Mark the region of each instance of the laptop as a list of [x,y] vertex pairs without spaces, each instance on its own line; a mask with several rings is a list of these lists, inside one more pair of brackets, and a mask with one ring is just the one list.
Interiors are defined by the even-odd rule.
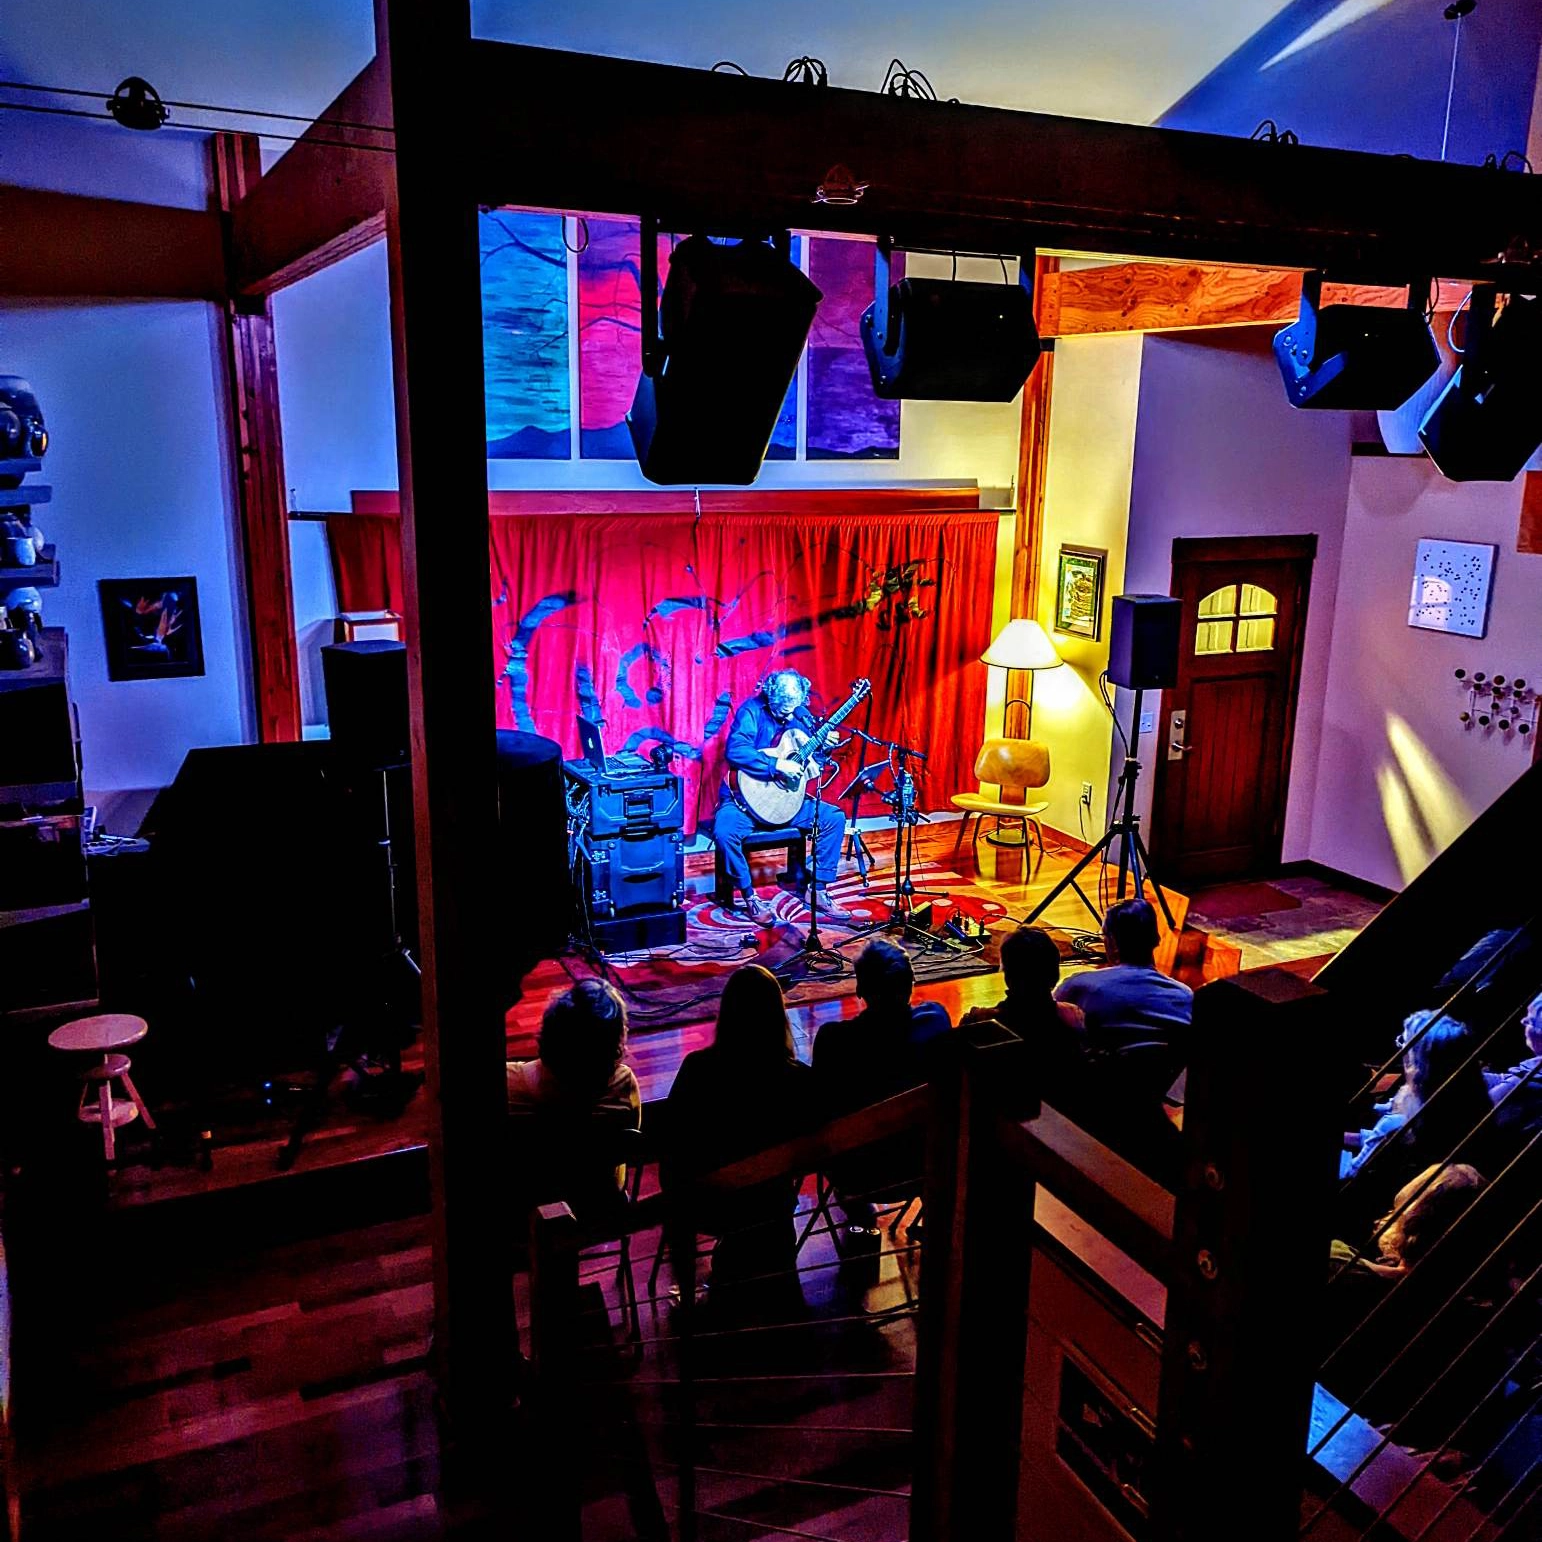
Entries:
[[630,751],[624,752],[614,757],[606,757],[600,724],[579,714],[577,720],[581,757],[598,772],[615,771],[628,771],[645,769],[650,765],[646,758]]

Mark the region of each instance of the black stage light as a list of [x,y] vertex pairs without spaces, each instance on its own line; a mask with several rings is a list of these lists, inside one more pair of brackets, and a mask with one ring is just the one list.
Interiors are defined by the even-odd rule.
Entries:
[[861,332],[875,393],[884,400],[1011,401],[1021,389],[1043,350],[1032,315],[1033,252],[1021,256],[1018,284],[907,277],[895,285],[890,282],[892,243],[880,240],[875,263],[875,301],[862,315]]
[[1419,425],[1419,439],[1441,474],[1451,481],[1510,481],[1516,477],[1542,444],[1542,298],[1512,294],[1496,319],[1496,292],[1492,285],[1478,285],[1471,294],[1462,363]]
[[1425,313],[1428,285],[1423,279],[1410,283],[1407,307],[1403,310],[1346,304],[1321,305],[1322,272],[1304,275],[1298,318],[1275,335],[1273,348],[1292,406],[1330,410],[1391,410],[1403,404],[1440,367],[1440,356]]
[[754,238],[721,245],[698,233],[682,241],[672,253],[661,305],[652,300],[657,291],[657,223],[642,221],[641,265],[643,368],[627,420],[640,468],[647,479],[658,484],[752,483],[758,473],[808,335],[821,292],[790,260],[790,236],[782,232],[772,245]]

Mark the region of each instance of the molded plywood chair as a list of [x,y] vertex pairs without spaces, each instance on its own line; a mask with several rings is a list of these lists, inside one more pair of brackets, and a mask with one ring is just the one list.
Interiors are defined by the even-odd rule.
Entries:
[[[955,846],[955,856],[960,848],[971,817],[975,818],[974,846],[978,843],[983,817],[993,817],[998,832],[1004,821],[1022,826],[1022,845],[1031,845],[1030,832],[1038,838],[1040,861],[1044,851],[1042,831],[1036,816],[1048,807],[1049,800],[1014,802],[1003,801],[1008,790],[1022,793],[1045,786],[1050,778],[1050,756],[1047,744],[1029,739],[991,738],[984,742],[975,763],[975,775],[980,782],[997,785],[1002,797],[970,792],[953,795],[951,802],[964,812]],[[997,844],[1020,844],[1016,840],[1002,841]]]

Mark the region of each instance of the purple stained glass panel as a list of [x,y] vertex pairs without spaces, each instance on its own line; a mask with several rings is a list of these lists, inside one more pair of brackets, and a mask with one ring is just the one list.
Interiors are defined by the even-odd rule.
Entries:
[[[900,440],[900,402],[880,400],[873,391],[861,340],[860,317],[873,298],[874,248],[870,242],[813,236],[810,240],[809,276],[824,294],[810,335],[806,451],[808,460],[898,459]],[[892,268],[895,281],[903,277],[903,255],[896,254]]]

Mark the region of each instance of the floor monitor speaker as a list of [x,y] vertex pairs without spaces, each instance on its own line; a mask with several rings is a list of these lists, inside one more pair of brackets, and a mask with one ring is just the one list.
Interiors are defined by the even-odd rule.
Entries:
[[1112,606],[1108,676],[1114,685],[1137,690],[1168,688],[1176,683],[1182,606],[1178,599],[1162,595],[1135,595],[1115,596]]

